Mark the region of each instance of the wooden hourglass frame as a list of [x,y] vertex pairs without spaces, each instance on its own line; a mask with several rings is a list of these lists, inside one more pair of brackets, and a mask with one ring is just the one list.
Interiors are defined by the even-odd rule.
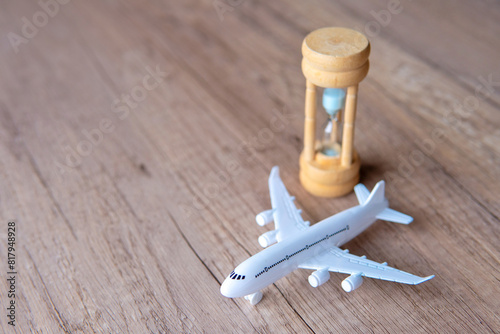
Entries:
[[[369,67],[368,57],[370,52],[370,45],[368,40],[363,34],[351,29],[335,27],[317,29],[307,35],[302,44],[302,70],[306,80],[305,111],[304,142],[304,149],[300,157],[300,180],[305,189],[316,196],[327,197],[336,197],[344,195],[350,192],[359,180],[360,159],[353,146],[357,99],[358,85],[367,75]],[[346,89],[344,112],[341,150],[340,155],[332,157],[322,154],[319,148],[320,144],[316,139],[316,125],[317,87],[330,88],[342,88]]]

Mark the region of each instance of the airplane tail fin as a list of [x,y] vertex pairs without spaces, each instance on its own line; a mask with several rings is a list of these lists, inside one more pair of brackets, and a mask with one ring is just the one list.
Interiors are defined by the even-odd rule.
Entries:
[[385,181],[379,181],[375,186],[370,194],[367,189],[364,185],[360,184],[356,185],[354,189],[359,200],[360,204],[365,206],[371,203],[381,202],[385,200]]
[[[360,204],[364,206],[374,203],[381,202],[385,200],[385,181],[379,181],[374,188],[370,194],[367,189],[364,185],[360,184],[356,185],[354,189],[357,197]],[[408,224],[414,221],[412,217],[402,213],[389,208],[385,208],[375,216],[378,219],[403,224]]]

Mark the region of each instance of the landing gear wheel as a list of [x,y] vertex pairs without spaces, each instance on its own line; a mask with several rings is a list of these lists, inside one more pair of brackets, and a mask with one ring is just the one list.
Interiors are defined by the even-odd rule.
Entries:
[[263,296],[262,292],[258,291],[258,292],[245,296],[244,298],[249,301],[251,305],[255,305],[260,302]]

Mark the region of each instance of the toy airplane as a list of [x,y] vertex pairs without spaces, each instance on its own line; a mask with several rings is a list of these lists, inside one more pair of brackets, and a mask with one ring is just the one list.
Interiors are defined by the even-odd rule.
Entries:
[[351,275],[340,284],[347,293],[361,286],[363,276],[373,278],[402,283],[416,285],[431,279],[434,275],[423,278],[390,267],[385,264],[367,260],[365,256],[358,257],[338,248],[358,235],[378,219],[404,224],[412,223],[412,217],[388,208],[388,202],[384,195],[384,181],[378,182],[371,193],[361,184],[356,185],[354,189],[360,205],[334,215],[310,227],[300,216],[300,212],[293,203],[294,197],[290,196],[279,176],[279,167],[273,167],[269,179],[269,184],[272,209],[258,214],[255,219],[259,225],[263,226],[274,220],[276,229],[265,233],[258,238],[260,245],[266,249],[251,257],[235,268],[223,283],[220,290],[223,295],[230,298],[245,297],[253,305],[257,304],[262,298],[261,290],[298,268],[315,270],[307,279],[312,287],[317,287],[329,280],[330,272],[338,272]]

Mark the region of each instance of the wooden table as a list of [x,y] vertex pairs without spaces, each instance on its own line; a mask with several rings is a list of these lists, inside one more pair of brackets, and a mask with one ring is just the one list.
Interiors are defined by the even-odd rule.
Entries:
[[[2,332],[78,333],[239,332],[406,332],[499,332],[499,311],[500,67],[500,5],[491,1],[402,1],[397,6],[385,1],[202,1],[46,1],[45,9],[35,1],[3,1],[1,10],[0,149],[0,207],[2,226],[0,233]],[[378,222],[345,247],[352,252],[422,276],[436,274],[436,278],[417,287],[366,279],[362,287],[348,295],[339,286],[345,275],[333,274],[329,282],[314,290],[307,282],[308,272],[301,269],[265,289],[263,301],[254,307],[241,298],[233,300],[220,296],[219,285],[237,264],[261,249],[256,238],[271,228],[255,225],[254,214],[270,208],[267,180],[272,165],[280,165],[282,178],[304,212],[303,218],[315,222],[357,204],[354,193],[338,199],[315,198],[303,190],[298,179],[298,160],[302,147],[305,80],[300,69],[302,40],[308,32],[323,26],[346,26],[365,32],[371,41],[370,72],[360,86],[355,145],[362,159],[362,181],[370,190],[377,181],[385,178],[390,206],[416,218],[410,226]],[[7,242],[9,221],[15,222],[16,327],[8,326]]]

